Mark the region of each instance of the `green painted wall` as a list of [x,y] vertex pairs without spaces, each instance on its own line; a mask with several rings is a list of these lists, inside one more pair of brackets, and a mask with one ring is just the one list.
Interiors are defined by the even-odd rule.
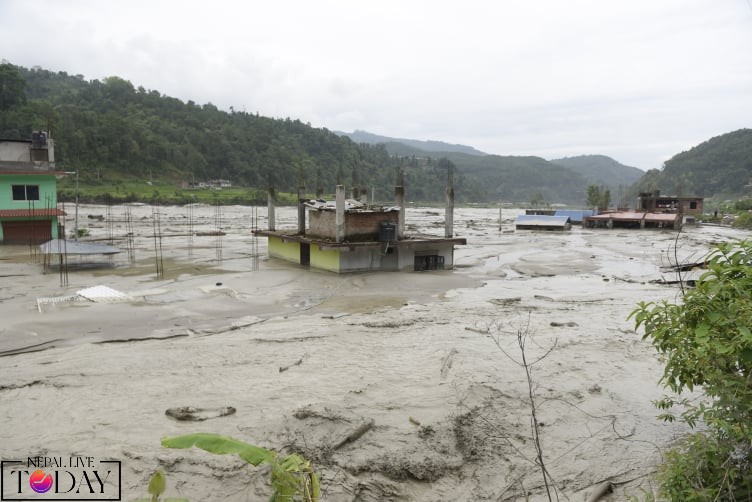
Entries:
[[[0,174],[0,209],[8,210],[15,209],[26,210],[30,209],[29,201],[24,200],[16,201],[13,200],[12,189],[12,185],[35,185],[39,186],[39,200],[31,201],[34,209],[53,209],[57,208],[57,196],[56,179],[54,175],[12,174]],[[58,217],[38,217],[32,219],[42,221],[50,221],[51,227],[51,238],[58,238]],[[4,218],[3,221],[26,221],[32,218]],[[2,228],[2,224],[0,224],[0,242],[4,240]]]
[[339,273],[340,271],[341,260],[340,251],[334,250],[321,250],[319,246],[312,244],[310,250],[310,266],[316,268]]
[[273,236],[268,236],[268,252],[270,257],[274,257],[300,264],[300,243],[292,241],[284,242],[281,238]]
[[34,209],[57,208],[57,199],[56,180],[53,175],[30,175],[8,174],[0,174],[0,209],[29,209],[29,201],[14,201],[12,195],[12,185],[39,185],[39,200],[33,201]]

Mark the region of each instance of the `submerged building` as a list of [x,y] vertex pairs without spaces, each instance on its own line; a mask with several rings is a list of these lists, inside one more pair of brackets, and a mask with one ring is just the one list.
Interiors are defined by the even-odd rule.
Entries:
[[637,209],[642,211],[660,213],[673,213],[696,216],[702,215],[704,199],[703,197],[695,197],[673,196],[661,195],[659,189],[652,192],[640,192],[637,201]]
[[515,221],[515,230],[533,230],[562,231],[571,229],[571,221],[569,216],[564,216],[537,214],[527,214],[523,215],[518,215]]
[[4,244],[38,244],[58,237],[58,218],[66,213],[57,208],[57,195],[56,176],[63,173],[55,172],[54,143],[47,132],[33,132],[31,141],[0,139],[0,241]]
[[671,229],[680,229],[682,222],[682,218],[680,214],[676,213],[663,213],[634,211],[618,211],[616,212],[609,212],[587,217],[584,220],[583,226],[587,228],[622,228],[643,229],[648,228]]
[[298,209],[298,228],[289,230],[275,230],[273,193],[269,197],[269,230],[257,230],[254,234],[268,237],[268,256],[313,268],[339,273],[373,271],[417,271],[451,269],[454,265],[454,246],[466,244],[466,239],[453,237],[453,200],[447,207],[444,238],[420,235],[404,235],[404,192],[402,187],[396,187],[396,205],[391,207],[370,207],[355,200],[345,200],[345,187],[339,184],[336,189],[336,199],[334,203],[320,200],[306,200],[300,193]]

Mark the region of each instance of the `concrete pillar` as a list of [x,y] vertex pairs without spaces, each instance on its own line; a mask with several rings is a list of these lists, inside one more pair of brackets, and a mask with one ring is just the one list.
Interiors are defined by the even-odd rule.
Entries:
[[445,238],[453,238],[453,221],[454,199],[453,174],[453,166],[449,164],[447,174],[446,196],[445,219]]
[[395,205],[399,207],[398,221],[397,228],[397,240],[401,240],[404,234],[405,218],[405,209],[404,186],[395,186]]
[[344,242],[345,238],[345,189],[344,185],[336,185],[336,211],[335,215],[336,231],[336,242]]
[[306,207],[303,203],[306,201],[305,194],[305,187],[298,187],[298,234],[305,235],[306,225]]
[[502,203],[502,198],[500,195],[499,202],[499,231],[502,231],[502,220],[503,222],[502,215],[502,208],[503,204]]
[[275,189],[271,186],[268,191],[268,231],[275,231]]

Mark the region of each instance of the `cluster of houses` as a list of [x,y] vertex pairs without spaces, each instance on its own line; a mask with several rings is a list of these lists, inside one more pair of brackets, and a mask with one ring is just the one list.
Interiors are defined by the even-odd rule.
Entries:
[[[404,187],[396,186],[394,206],[369,206],[354,198],[346,199],[343,185],[337,185],[335,202],[306,199],[303,193],[299,194],[297,229],[277,230],[275,226],[273,190],[269,196],[269,226],[267,230],[256,230],[256,235],[267,237],[269,256],[306,266],[334,272],[429,270],[454,268],[454,246],[466,244],[466,239],[453,236],[453,189],[450,175],[448,179],[444,237],[405,234]],[[0,140],[0,242],[7,244],[39,244],[65,237],[60,218],[66,214],[57,207],[56,178],[70,173],[55,170],[54,141],[46,132],[33,132],[31,140]],[[657,191],[639,194],[636,211],[556,210],[530,210],[516,218],[515,227],[520,230],[569,230],[574,223],[589,228],[677,228],[686,223],[693,223],[703,210],[703,198],[665,196]],[[222,188],[232,186],[228,180],[212,180],[187,186],[191,188]]]
[[683,224],[695,224],[703,211],[703,197],[682,197],[661,195],[659,190],[651,192],[640,193],[637,200],[637,207],[635,211],[620,210],[599,212],[595,209],[589,210],[527,210],[525,215],[518,216],[515,223],[516,229],[525,230],[569,230],[574,223],[587,228],[629,228],[634,229],[657,228],[679,229]]

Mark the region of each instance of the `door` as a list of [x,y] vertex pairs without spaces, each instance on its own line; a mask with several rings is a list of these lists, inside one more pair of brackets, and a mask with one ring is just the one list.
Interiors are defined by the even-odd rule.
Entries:
[[300,264],[304,266],[310,266],[310,244],[300,242]]
[[3,237],[3,244],[40,244],[51,239],[51,220],[25,220],[21,221],[2,221]]

